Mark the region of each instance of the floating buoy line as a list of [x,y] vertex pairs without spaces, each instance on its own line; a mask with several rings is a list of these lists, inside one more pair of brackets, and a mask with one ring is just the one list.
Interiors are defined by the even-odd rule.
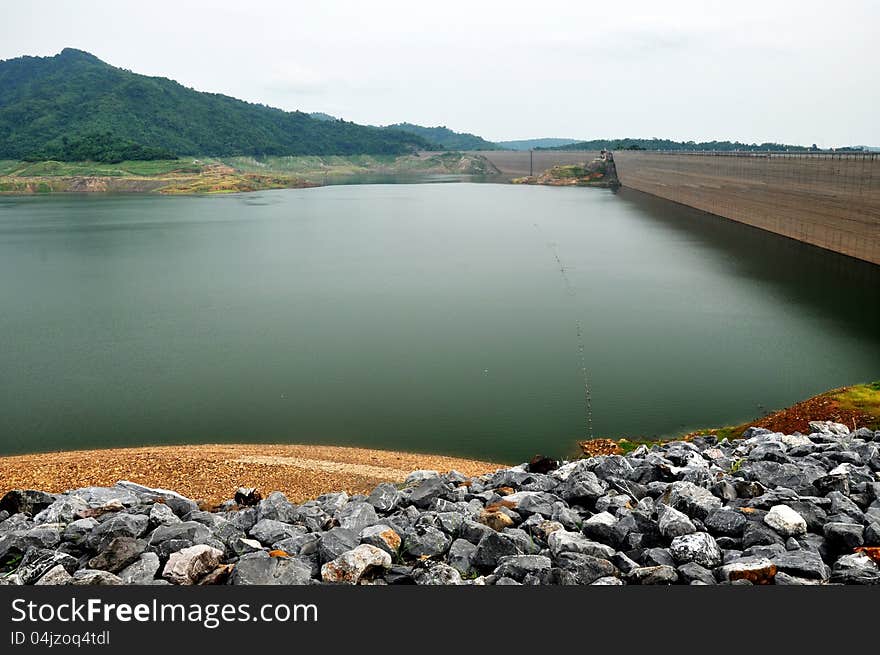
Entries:
[[[589,372],[587,366],[585,350],[585,333],[581,319],[575,318],[575,325],[576,339],[579,363],[583,379],[585,424],[586,439],[593,439],[592,401],[591,384]],[[569,277],[567,268],[559,255],[556,243],[549,241],[548,245],[557,264],[564,283],[566,294],[571,297],[576,297],[576,290]],[[540,231],[540,226],[536,223],[534,227]]]

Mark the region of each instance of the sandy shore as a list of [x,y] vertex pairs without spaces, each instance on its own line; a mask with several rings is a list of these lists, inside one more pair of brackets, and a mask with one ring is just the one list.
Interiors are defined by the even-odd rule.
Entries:
[[264,494],[277,490],[285,493],[292,502],[301,502],[326,492],[344,490],[350,493],[365,493],[382,481],[400,482],[414,469],[430,469],[442,472],[454,469],[470,476],[496,470],[500,464],[450,457],[345,447],[298,445],[200,445],[69,451],[0,457],[0,495],[14,488],[38,489],[50,492],[59,492],[89,485],[108,486],[125,479],[149,486],[171,489],[195,499],[214,504],[230,498],[238,486],[256,487]]

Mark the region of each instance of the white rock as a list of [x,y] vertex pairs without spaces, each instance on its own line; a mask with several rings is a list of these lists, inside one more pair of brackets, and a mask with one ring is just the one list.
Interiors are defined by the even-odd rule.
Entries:
[[578,461],[573,461],[562,465],[550,473],[549,475],[562,481],[565,481],[569,476],[578,466]]
[[807,525],[805,519],[793,509],[786,505],[777,505],[772,507],[764,518],[764,522],[784,537],[800,536],[807,533]]
[[325,563],[321,570],[322,579],[326,582],[357,584],[366,572],[375,568],[390,568],[392,560],[390,554],[379,548],[368,544],[362,544],[344,553],[332,561]]
[[623,582],[619,578],[611,576],[605,576],[598,579],[591,583],[592,586],[614,586],[623,585]]
[[788,435],[782,434],[780,439],[783,444],[790,448],[807,445],[812,445],[813,443],[806,435]]
[[617,552],[612,547],[591,540],[579,533],[570,532],[565,530],[556,530],[550,534],[547,540],[548,545],[555,558],[558,557],[561,553],[568,552],[580,553],[600,558],[609,559]]
[[609,527],[613,527],[617,524],[618,520],[616,517],[607,511],[603,511],[592,516],[584,522],[584,525],[600,525]]
[[809,423],[810,429],[814,432],[828,435],[843,436],[850,434],[850,429],[845,425],[840,423],[829,421],[810,421]]
[[38,581],[33,584],[38,585],[65,585],[71,583],[73,578],[64,568],[61,564],[58,564],[45,573]]
[[163,577],[176,584],[187,585],[193,584],[204,575],[217,568],[225,554],[220,550],[204,544],[199,544],[178,551],[171,554],[163,570]]
[[713,568],[721,564],[723,557],[721,550],[712,536],[704,532],[696,532],[696,533],[679,536],[673,539],[670,546],[670,550],[677,563],[682,564],[690,562],[695,562],[707,568]]
[[438,477],[439,473],[434,470],[415,470],[406,477],[405,482],[408,485],[414,484],[428,479]]

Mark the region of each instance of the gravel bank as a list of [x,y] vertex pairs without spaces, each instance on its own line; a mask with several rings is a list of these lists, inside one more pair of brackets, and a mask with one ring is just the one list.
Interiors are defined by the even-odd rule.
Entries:
[[639,448],[626,456],[606,455],[565,463],[538,458],[527,464],[474,477],[459,472],[413,471],[402,484],[381,483],[365,495],[332,492],[298,505],[276,491],[265,498],[243,488],[217,512],[201,511],[194,501],[173,492],[122,482],[110,488],[92,487],[55,495],[39,491],[11,491],[0,502],[0,581],[6,584],[418,584],[493,585],[754,584],[799,585],[880,584],[880,433],[829,422],[812,422],[810,435],[773,433],[761,428],[748,428],[741,439],[717,441],[714,436]]
[[185,496],[210,503],[219,503],[228,498],[238,486],[281,491],[293,502],[301,502],[327,492],[344,490],[349,493],[367,493],[380,482],[402,482],[410,470],[425,468],[444,472],[454,469],[470,475],[478,475],[497,469],[501,464],[459,458],[359,448],[301,445],[222,444],[70,451],[0,457],[0,495],[12,489],[38,489],[52,493],[88,486],[112,486],[120,479],[132,480],[144,485],[173,489]]

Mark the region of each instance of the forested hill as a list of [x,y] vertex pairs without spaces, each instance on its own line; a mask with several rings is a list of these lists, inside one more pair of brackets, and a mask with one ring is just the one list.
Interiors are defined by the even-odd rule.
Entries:
[[380,129],[344,121],[319,120],[301,112],[288,112],[218,94],[195,91],[167,78],[145,76],[114,67],[85,52],[69,48],[52,57],[22,57],[0,62],[0,159],[19,159],[84,152],[97,146],[116,151],[143,149],[146,158],[162,153],[210,155],[298,155],[398,154],[417,149],[434,149],[437,145],[406,131]]
[[456,132],[444,126],[432,127],[425,127],[409,123],[399,123],[383,127],[387,132],[401,132],[412,133],[440,146],[445,150],[499,150],[500,146],[473,134]]

